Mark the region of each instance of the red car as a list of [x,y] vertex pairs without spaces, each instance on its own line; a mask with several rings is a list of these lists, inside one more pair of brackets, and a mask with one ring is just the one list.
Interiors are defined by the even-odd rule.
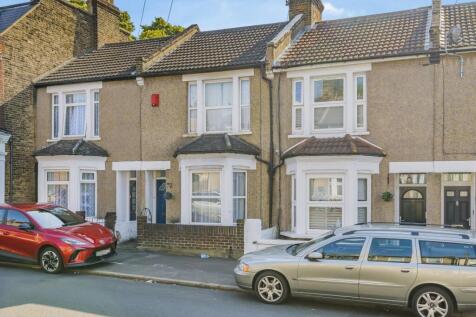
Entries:
[[116,254],[117,240],[112,231],[100,225],[86,222],[76,214],[62,207],[49,204],[18,204],[14,205],[0,205],[0,255],[15,259],[38,263],[46,273],[59,273],[65,268],[78,267],[97,263]]

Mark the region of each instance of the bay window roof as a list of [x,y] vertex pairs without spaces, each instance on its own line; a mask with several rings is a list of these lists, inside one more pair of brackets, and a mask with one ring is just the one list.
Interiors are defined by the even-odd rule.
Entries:
[[187,154],[200,154],[223,153],[227,153],[251,155],[255,156],[260,154],[260,149],[238,137],[226,134],[205,134],[195,139],[191,142],[177,149],[175,156]]
[[105,157],[109,156],[108,152],[96,144],[91,142],[88,142],[84,140],[61,140],[35,152],[33,156],[58,156],[62,155],[69,156],[84,156]]
[[330,156],[353,155],[384,157],[386,154],[381,148],[359,137],[353,137],[347,134],[345,137],[339,138],[321,138],[311,137],[289,149],[283,154],[282,158],[285,159],[301,156]]

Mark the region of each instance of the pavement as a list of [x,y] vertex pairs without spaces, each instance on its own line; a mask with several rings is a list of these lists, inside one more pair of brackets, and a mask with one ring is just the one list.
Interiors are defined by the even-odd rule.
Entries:
[[286,304],[278,306],[262,304],[250,293],[236,292],[186,287],[175,285],[156,284],[113,278],[71,274],[51,275],[39,271],[21,267],[6,267],[0,264],[0,317],[89,317],[93,316],[128,317],[192,317],[196,316],[219,317],[240,317],[259,316],[288,317],[399,317],[410,316],[408,312],[400,310],[387,310],[381,307],[324,303],[314,300],[292,299]]
[[199,256],[190,256],[176,255],[163,252],[150,252],[137,249],[135,243],[128,243],[119,245],[118,255],[103,263],[91,267],[87,267],[73,270],[76,274],[84,274],[95,275],[168,284],[226,290],[240,290],[234,282],[233,271],[237,263],[235,260],[214,258],[207,258],[203,259]]

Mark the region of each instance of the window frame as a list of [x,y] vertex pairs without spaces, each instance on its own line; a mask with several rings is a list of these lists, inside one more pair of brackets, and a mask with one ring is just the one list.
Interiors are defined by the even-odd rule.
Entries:
[[[190,170],[189,174],[190,178],[189,186],[190,190],[189,200],[190,220],[190,224],[195,225],[207,225],[212,226],[221,225],[224,219],[223,214],[224,210],[223,209],[224,197],[223,170],[216,168],[207,168],[205,169],[194,169]],[[215,223],[211,222],[193,222],[193,198],[200,199],[220,199],[220,222]],[[218,173],[220,182],[220,196],[193,196],[193,174],[202,174],[204,173]]]
[[[57,140],[60,138],[61,132],[61,118],[60,107],[61,103],[60,100],[61,96],[57,93],[53,93],[51,96],[52,100],[51,99],[52,104],[51,121],[52,125],[51,126],[51,132],[52,140]],[[55,116],[55,110],[57,110],[57,119]],[[55,135],[55,128],[57,131],[57,135]],[[57,99],[56,101],[54,100]]]
[[[292,83],[292,130],[293,134],[302,134],[304,130],[304,79],[294,79]],[[297,98],[296,94],[297,90],[297,84],[300,83],[301,85],[301,101],[298,101]],[[297,113],[299,109],[301,113],[301,126],[297,128]]]
[[[98,89],[93,89],[92,91],[91,89],[92,109],[92,137],[95,138],[99,138],[100,136],[100,111],[101,99],[100,90]],[[97,93],[98,98],[97,102],[95,99]],[[97,113],[96,111],[97,108]],[[87,130],[86,133],[87,135]]]
[[[235,199],[244,199],[245,205],[244,203],[245,208],[244,213],[244,218],[243,220],[247,219],[248,205],[247,207],[248,201],[248,174],[246,170],[238,169],[234,169],[232,172],[232,180],[233,178],[232,185],[232,199],[233,205],[234,207],[234,203]],[[244,191],[245,195],[243,196],[235,196],[234,192],[234,174],[236,173],[244,173],[245,177],[245,186]],[[238,222],[233,219],[233,223],[235,224]],[[235,211],[233,207],[233,214],[234,216]]]
[[[65,92],[63,96],[64,101],[63,110],[63,138],[75,138],[84,137],[88,134],[87,130],[88,112],[88,92],[86,91],[72,91],[70,92]],[[83,134],[79,134],[75,135],[71,134],[66,135],[66,123],[67,109],[69,108],[73,108],[75,107],[84,107],[84,117]],[[66,97],[69,95],[78,95],[80,94],[84,94],[85,96],[85,100],[87,100],[83,103],[72,103],[68,104],[66,101]]]
[[[367,131],[368,128],[367,117],[368,108],[367,103],[367,76],[363,73],[355,73],[354,76],[354,99],[353,103],[354,123],[353,121],[355,131]],[[357,83],[359,78],[363,78],[363,99],[358,99],[358,85]],[[359,128],[358,119],[358,106],[363,105],[363,126]]]
[[[97,171],[93,170],[80,170],[79,175],[80,175],[79,182],[79,197],[80,209],[82,209],[81,206],[81,185],[84,184],[94,184],[95,193],[94,210],[94,214],[93,218],[95,218],[98,216],[97,203],[97,193],[98,189],[97,180]],[[83,174],[93,174],[95,179],[91,180],[84,180],[83,178]],[[81,210],[85,212],[87,211],[83,210]]]
[[[342,75],[336,75],[334,76],[312,77],[311,80],[311,115],[312,119],[311,129],[312,133],[316,134],[323,133],[334,133],[345,132],[346,128],[346,103],[348,92],[346,91],[347,85],[346,81],[346,77]],[[337,101],[315,102],[315,83],[321,81],[325,81],[328,80],[343,80],[343,97],[342,101]],[[328,128],[324,129],[320,128],[316,128],[315,124],[316,120],[316,109],[322,109],[324,108],[342,108],[343,115],[342,120],[343,124],[341,128]]]
[[357,179],[358,183],[361,179],[365,179],[367,181],[366,196],[367,200],[363,201],[359,200],[358,194],[359,192],[357,189],[357,222],[358,224],[359,209],[362,208],[366,208],[367,212],[366,223],[369,223],[371,220],[371,203],[372,199],[371,184],[372,178],[371,180],[371,175],[358,174]]
[[[220,79],[218,80],[210,80],[204,81],[203,85],[204,93],[203,91],[204,119],[203,125],[204,127],[204,134],[213,134],[232,133],[234,128],[233,125],[234,110],[233,104],[234,94],[233,79]],[[232,104],[228,106],[222,106],[224,105],[219,106],[207,107],[206,100],[207,96],[206,87],[211,84],[221,84],[219,85],[227,84],[231,84],[232,88],[231,90],[232,96],[231,95],[232,100]],[[232,115],[231,116],[231,130],[225,130],[209,131],[207,127],[208,119],[207,115],[209,110],[230,110]]]
[[[341,227],[344,222],[345,193],[345,175],[341,174],[310,174],[306,176],[306,185],[307,189],[306,200],[306,228],[309,232],[313,232],[325,230],[332,230],[330,229],[312,229],[310,221],[310,208],[341,208]],[[310,183],[311,179],[333,179],[333,178],[342,180],[341,184],[342,188],[342,197],[340,201],[334,201],[330,200],[324,201],[312,201],[310,195]]]
[[[239,106],[239,131],[242,132],[251,132],[251,106],[252,102],[251,101],[252,97],[251,92],[251,78],[247,77],[240,77],[239,80],[239,101],[240,99]],[[249,97],[249,103],[245,104],[242,99],[243,95],[242,91],[243,87],[243,82],[245,81],[249,82],[248,83],[249,91],[248,93]],[[248,110],[248,116],[249,128],[243,128],[243,115],[242,111],[247,108]]]
[[[49,185],[67,185],[67,191],[68,195],[67,200],[68,206],[61,206],[67,209],[69,209],[71,194],[71,171],[67,169],[46,169],[45,172],[45,191],[48,202],[49,202],[48,197],[48,189]],[[66,181],[49,181],[48,178],[48,173],[56,173],[54,172],[59,172],[59,173],[63,172],[68,173],[68,180]]]

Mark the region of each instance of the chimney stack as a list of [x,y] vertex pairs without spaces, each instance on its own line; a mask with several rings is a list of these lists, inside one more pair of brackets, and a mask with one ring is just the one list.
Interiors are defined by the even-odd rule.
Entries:
[[430,41],[430,64],[439,64],[440,62],[441,39],[442,23],[442,5],[441,0],[432,0],[432,8],[430,34],[429,33]]
[[109,43],[129,41],[129,35],[124,32],[126,31],[121,31],[120,24],[120,11],[114,4],[114,0],[87,0],[88,9],[93,18],[93,30],[95,46],[99,48]]
[[310,26],[318,22],[322,21],[322,15],[324,10],[324,6],[321,0],[287,0],[287,4],[289,7],[289,20],[292,20],[296,15],[302,14],[304,18],[305,25]]

